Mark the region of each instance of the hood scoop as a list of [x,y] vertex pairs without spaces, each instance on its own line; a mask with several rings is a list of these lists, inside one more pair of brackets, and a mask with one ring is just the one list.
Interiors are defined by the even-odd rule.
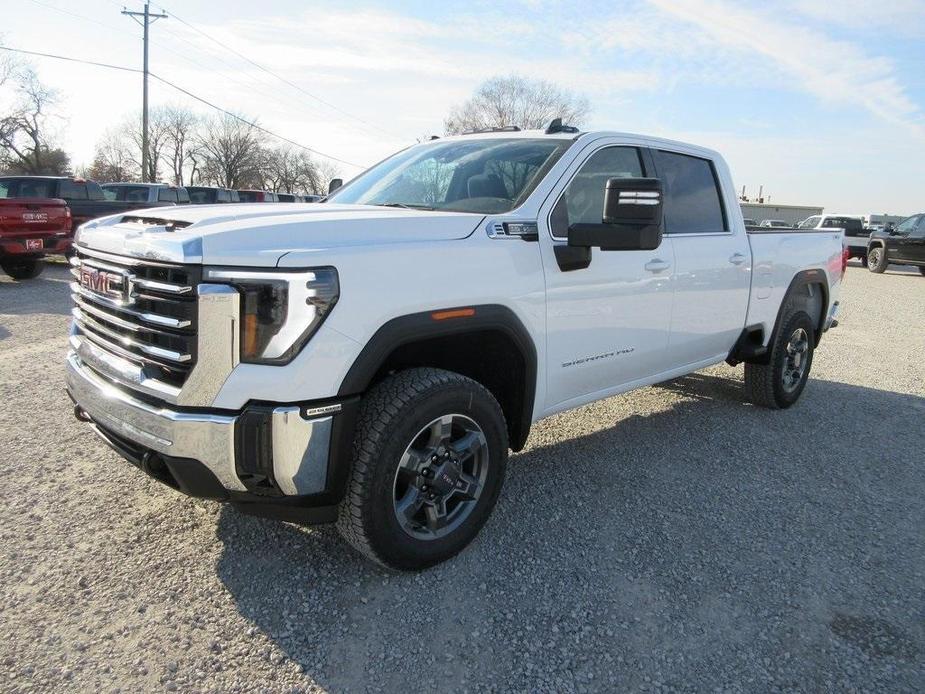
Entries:
[[140,225],[146,228],[147,231],[156,231],[155,227],[159,227],[168,232],[173,232],[191,226],[192,222],[179,220],[165,219],[153,217],[128,215],[121,217],[120,224],[129,224]]

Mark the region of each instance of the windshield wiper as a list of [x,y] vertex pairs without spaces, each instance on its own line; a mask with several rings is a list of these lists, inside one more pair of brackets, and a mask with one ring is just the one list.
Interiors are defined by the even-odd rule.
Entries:
[[378,206],[389,207],[405,209],[424,210],[435,210],[436,208],[430,206],[422,205],[415,205],[397,202],[391,202],[389,203],[378,203],[374,205]]

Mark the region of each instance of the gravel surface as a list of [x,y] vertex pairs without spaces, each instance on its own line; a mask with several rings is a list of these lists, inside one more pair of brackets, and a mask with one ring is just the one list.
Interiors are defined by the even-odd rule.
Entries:
[[536,426],[526,451],[513,457],[499,505],[479,539],[454,561],[419,575],[386,574],[357,557],[329,528],[308,529],[246,517],[214,503],[189,499],[151,480],[117,457],[74,419],[62,383],[69,305],[65,269],[57,265],[35,282],[0,281],[0,483],[4,492],[0,506],[0,691],[349,691],[448,690],[488,691],[923,691],[925,682],[925,277],[898,268],[878,277],[854,265],[848,270],[840,327],[827,335],[813,365],[813,377],[799,405],[783,413],[756,409],[743,401],[741,371],[723,366],[557,416]]

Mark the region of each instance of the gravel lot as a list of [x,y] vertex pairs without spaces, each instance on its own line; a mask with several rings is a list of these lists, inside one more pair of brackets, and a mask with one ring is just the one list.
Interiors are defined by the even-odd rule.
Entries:
[[33,283],[0,282],[0,484],[0,624],[0,691],[67,690],[349,691],[446,690],[493,691],[923,691],[925,680],[925,277],[899,268],[877,277],[855,265],[848,270],[840,327],[825,337],[803,400],[786,413],[756,409],[743,401],[740,370],[722,366],[552,418],[535,427],[527,450],[512,458],[506,486],[494,515],[475,544],[454,561],[420,575],[389,575],[360,560],[329,528],[307,529],[247,517],[213,503],[190,500],[147,478],[115,455],[74,419],[62,383],[69,305],[65,268],[59,264]]

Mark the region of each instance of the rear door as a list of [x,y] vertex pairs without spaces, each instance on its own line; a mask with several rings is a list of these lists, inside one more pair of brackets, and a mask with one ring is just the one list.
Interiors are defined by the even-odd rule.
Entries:
[[594,247],[589,267],[568,271],[560,269],[554,247],[567,245],[568,225],[581,222],[601,224],[605,184],[609,178],[651,176],[651,172],[643,164],[642,149],[609,139],[589,144],[566,171],[564,184],[542,206],[538,220],[547,290],[547,412],[565,409],[638,380],[643,380],[665,370],[671,308],[673,255],[670,240],[665,239],[655,251],[603,251]]
[[673,306],[668,350],[676,368],[726,357],[741,333],[747,312],[751,277],[751,253],[744,227],[732,223],[729,202],[725,200],[719,174],[712,160],[665,149],[656,149],[652,151],[656,174],[661,179],[664,192],[664,222],[666,235],[673,243],[675,261]]

